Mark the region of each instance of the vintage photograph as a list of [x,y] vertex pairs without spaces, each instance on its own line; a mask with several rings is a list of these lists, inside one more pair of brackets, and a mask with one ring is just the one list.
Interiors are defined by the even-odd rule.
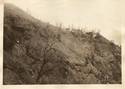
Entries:
[[89,84],[122,84],[122,74],[121,45],[121,17],[118,7],[121,4],[116,0],[5,0],[4,5],[4,12],[3,35],[3,85],[13,85],[42,84],[40,85],[47,84],[84,84],[82,85]]

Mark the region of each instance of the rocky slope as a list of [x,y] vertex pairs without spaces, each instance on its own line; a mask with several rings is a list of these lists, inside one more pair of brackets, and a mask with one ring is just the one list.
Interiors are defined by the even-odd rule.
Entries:
[[25,12],[14,6],[10,4],[5,4],[4,9],[4,50],[3,57],[4,55],[3,64],[3,84],[108,84],[106,83],[115,84],[120,84],[121,82],[121,47],[108,40],[100,34],[99,33],[89,32],[84,32],[81,30],[76,29],[70,31],[69,28],[66,29],[59,27],[54,26],[48,23],[45,23],[38,20],[29,15]]

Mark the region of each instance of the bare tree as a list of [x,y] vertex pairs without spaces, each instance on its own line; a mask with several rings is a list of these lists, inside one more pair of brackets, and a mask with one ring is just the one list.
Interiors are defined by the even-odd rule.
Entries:
[[44,67],[48,62],[48,53],[52,50],[56,51],[55,50],[55,48],[53,47],[55,43],[55,41],[50,42],[49,39],[45,47],[41,49],[44,49],[42,50],[43,54],[42,58],[44,59],[40,61],[42,62],[40,63],[42,63],[40,67],[40,71],[39,69],[37,77],[36,79],[36,82],[39,82],[39,80],[42,76],[44,71],[43,72]]
[[[49,25],[47,25],[46,30],[46,36],[47,34],[46,38],[46,42],[45,46],[41,48],[42,54],[43,52],[42,59],[41,61],[40,59],[41,65],[39,71],[38,69],[38,74],[36,80],[36,82],[40,83],[39,82],[40,77],[41,78],[44,73],[44,67],[48,62],[49,57],[48,54],[50,52],[53,50],[53,51],[57,51],[56,50],[54,47],[54,46],[58,40],[57,41],[56,35],[52,32],[50,33],[49,29]],[[52,52],[52,54],[53,54],[53,53]]]

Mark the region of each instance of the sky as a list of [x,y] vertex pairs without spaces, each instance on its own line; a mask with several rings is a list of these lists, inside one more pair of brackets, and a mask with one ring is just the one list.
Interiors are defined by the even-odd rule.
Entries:
[[121,27],[122,23],[121,12],[121,0],[5,0],[5,2],[8,2],[13,4],[19,7],[33,16],[45,22],[48,22],[55,25],[58,23],[60,24],[60,23],[64,25],[62,26],[68,27],[69,25],[73,25],[73,27],[77,28],[81,28],[86,26],[90,29],[88,30],[98,29],[102,35],[109,39],[109,40],[113,40],[116,44],[121,44]]

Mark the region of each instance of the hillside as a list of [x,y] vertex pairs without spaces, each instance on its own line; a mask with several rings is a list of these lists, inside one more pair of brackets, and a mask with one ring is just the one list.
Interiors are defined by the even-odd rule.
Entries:
[[120,84],[121,82],[121,47],[115,44],[104,37],[99,33],[89,32],[83,32],[82,30],[76,29],[70,31],[69,28],[66,29],[59,27],[54,26],[48,23],[45,23],[32,17],[25,12],[13,5],[9,4],[5,4],[4,7],[4,50],[3,57],[4,55],[3,62],[3,84],[108,84],[106,83],[115,84]]

